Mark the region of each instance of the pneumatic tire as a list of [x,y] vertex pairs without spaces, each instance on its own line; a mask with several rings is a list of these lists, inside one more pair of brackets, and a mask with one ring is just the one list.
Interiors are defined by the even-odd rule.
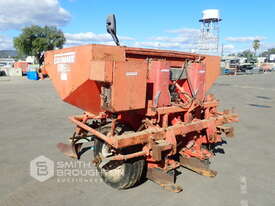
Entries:
[[[101,177],[106,184],[114,188],[119,189],[126,189],[132,187],[137,184],[140,180],[144,169],[144,162],[145,164],[144,158],[134,158],[124,161],[114,161],[110,163],[114,169],[106,170],[97,166],[97,169]],[[95,139],[94,150],[94,158],[100,157],[104,157],[105,155],[109,153],[112,148],[103,141],[99,139]],[[128,128],[121,126],[117,126],[116,134],[122,135],[120,134],[132,132]],[[110,130],[112,125],[108,124],[100,128],[100,132],[107,135]],[[133,147],[123,151],[119,151],[123,154],[127,154],[130,152],[135,152],[139,148]]]

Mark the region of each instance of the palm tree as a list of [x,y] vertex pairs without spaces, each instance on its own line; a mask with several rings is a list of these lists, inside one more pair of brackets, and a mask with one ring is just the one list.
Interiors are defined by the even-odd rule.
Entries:
[[255,52],[255,55],[256,57],[256,53],[260,46],[260,40],[256,39],[253,41],[253,45],[252,45]]

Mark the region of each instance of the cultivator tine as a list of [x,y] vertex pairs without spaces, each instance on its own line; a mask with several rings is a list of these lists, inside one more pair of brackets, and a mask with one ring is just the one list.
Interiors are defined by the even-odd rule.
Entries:
[[182,187],[179,186],[174,183],[174,179],[175,179],[173,175],[170,175],[158,168],[148,168],[147,171],[147,178],[152,181],[158,184],[165,189],[169,191],[178,193],[179,192],[183,191]]
[[73,158],[77,159],[78,157],[77,153],[76,152],[75,147],[71,144],[58,143],[57,146],[57,147],[60,151],[61,152],[67,156]]
[[217,174],[217,172],[208,168],[208,165],[204,164],[201,160],[194,158],[186,158],[181,156],[180,158],[180,162],[181,166],[182,166],[195,172],[201,175],[211,177],[215,177]]

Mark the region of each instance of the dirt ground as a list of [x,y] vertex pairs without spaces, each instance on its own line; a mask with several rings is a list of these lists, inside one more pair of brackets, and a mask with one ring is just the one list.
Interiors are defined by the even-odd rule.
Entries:
[[[94,205],[118,205],[122,206],[149,205],[172,205],[197,206],[201,205],[222,206],[244,206],[275,205],[275,76],[274,72],[266,74],[235,76],[221,76],[211,91],[221,102],[221,108],[234,108],[236,112],[240,114],[240,122],[235,125],[235,139],[226,139],[227,144],[223,145],[224,153],[218,153],[212,161],[211,168],[218,171],[217,177],[213,178],[204,177],[184,169],[178,169],[182,173],[177,178],[177,183],[183,186],[185,192],[173,193],[166,191],[154,183],[147,181],[139,186],[125,191],[117,191],[102,183],[93,166],[89,169],[95,173],[87,175],[83,173],[79,177],[72,174],[63,174],[64,168],[64,162],[70,163],[72,167],[83,169],[83,165],[72,165],[76,162],[66,157],[56,149],[56,144],[67,139],[72,134],[73,125],[68,121],[67,116],[81,113],[81,111],[61,101],[53,88],[50,80],[36,81],[17,79],[5,80],[0,78],[0,139],[1,143],[0,152],[0,205],[24,206],[41,205],[75,206]],[[60,172],[55,167],[55,176],[41,183],[30,176],[30,161],[42,155],[54,161],[55,166],[59,166]],[[85,161],[90,159],[93,151],[87,151],[85,155]]]

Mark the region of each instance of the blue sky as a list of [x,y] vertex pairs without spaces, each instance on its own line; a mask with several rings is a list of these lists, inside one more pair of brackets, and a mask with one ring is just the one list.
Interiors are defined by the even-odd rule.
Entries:
[[209,9],[220,9],[222,20],[220,27],[220,38],[225,47],[226,52],[237,52],[246,49],[251,48],[251,42],[256,38],[261,40],[262,50],[271,47],[275,47],[275,29],[273,28],[275,24],[275,1],[268,0],[256,1],[238,1],[234,0],[228,1],[210,0],[206,1],[200,0],[187,1],[183,0],[153,0],[149,1],[141,0],[132,1],[120,0],[107,0],[103,1],[97,0],[42,0],[38,1],[34,0],[0,0],[0,49],[12,47],[11,40],[14,36],[18,35],[22,27],[32,24],[36,24],[43,25],[48,24],[57,26],[63,30],[68,40],[67,46],[90,43],[102,43],[111,44],[111,39],[106,35],[105,26],[106,16],[111,13],[116,14],[117,22],[117,30],[123,45],[181,50],[188,50],[190,47],[181,46],[189,44],[188,38],[196,35],[200,25],[198,21],[201,17],[202,10]]

